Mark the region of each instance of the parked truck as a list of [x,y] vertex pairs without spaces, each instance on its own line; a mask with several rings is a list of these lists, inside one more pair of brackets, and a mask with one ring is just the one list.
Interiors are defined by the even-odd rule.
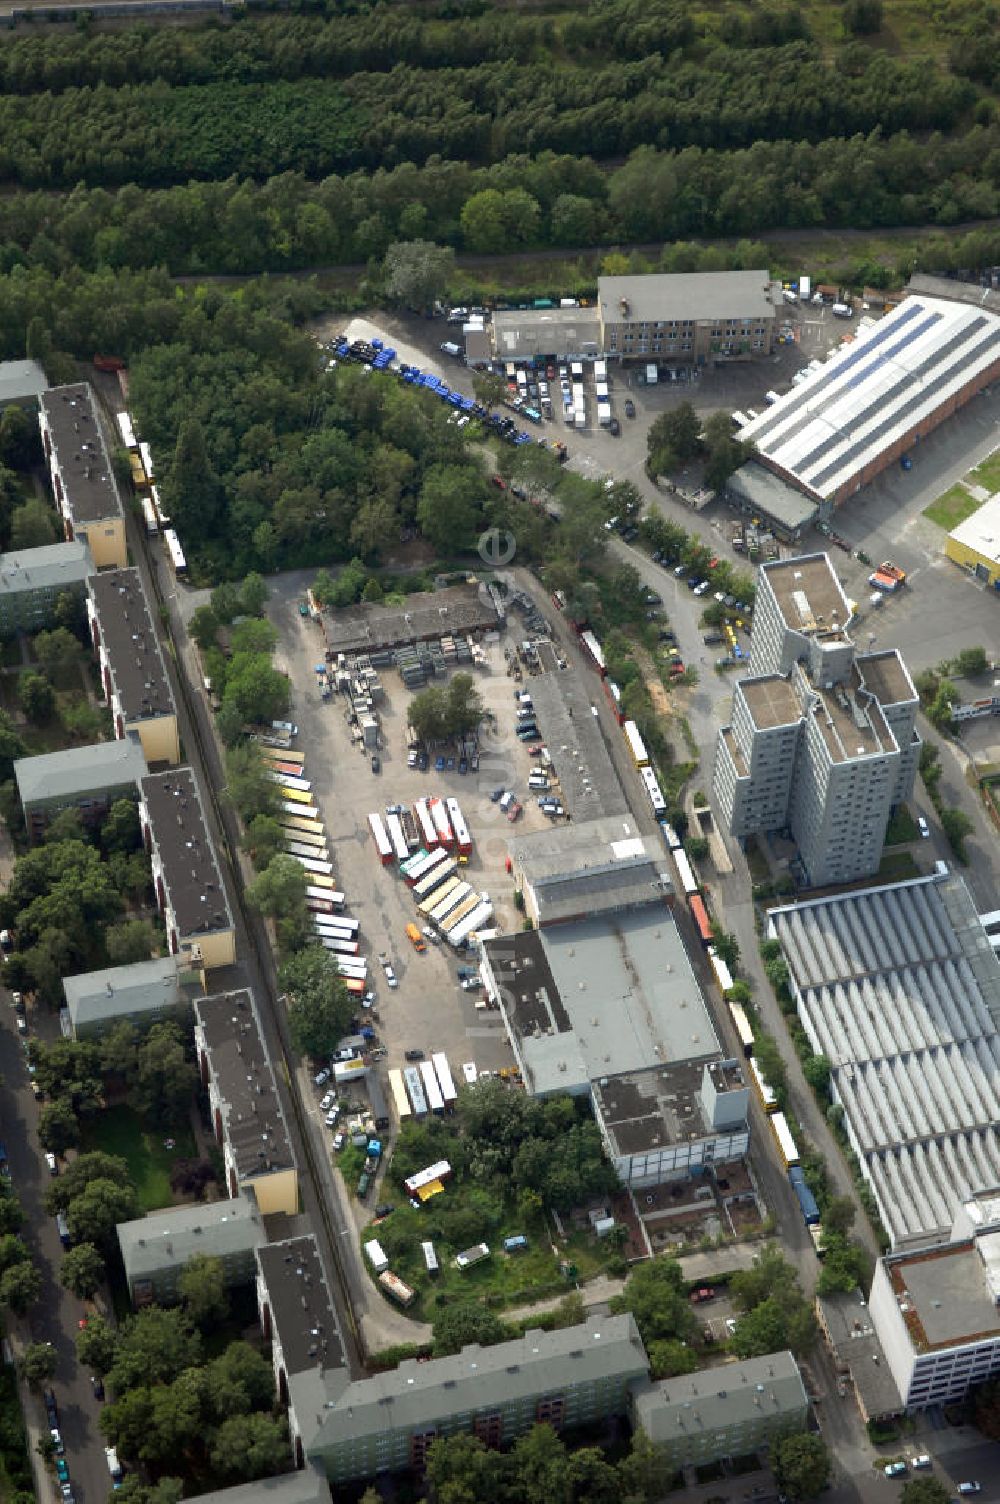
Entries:
[[878,565],[877,569],[868,577],[868,583],[878,590],[888,593],[893,593],[900,589],[906,582],[907,577],[905,572],[889,561],[884,561]]

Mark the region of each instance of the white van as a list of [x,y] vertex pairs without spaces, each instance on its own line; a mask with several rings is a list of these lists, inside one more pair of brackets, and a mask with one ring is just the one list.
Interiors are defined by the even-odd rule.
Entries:
[[105,1456],[109,1472],[113,1480],[117,1482],[121,1480],[122,1474],[121,1466],[116,1451],[113,1447],[105,1447]]
[[459,345],[451,341],[441,342],[440,349],[441,352],[453,358],[459,358],[462,352]]
[[548,778],[543,772],[534,772],[529,775],[528,784],[529,789],[536,790],[546,790],[551,786]]
[[853,311],[849,304],[837,302],[832,305],[832,314],[836,317],[843,319],[851,319],[853,316]]

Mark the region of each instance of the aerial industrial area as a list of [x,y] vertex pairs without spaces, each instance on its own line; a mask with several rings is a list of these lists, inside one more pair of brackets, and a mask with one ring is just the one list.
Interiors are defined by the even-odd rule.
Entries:
[[[260,613],[238,608],[220,635],[230,674],[255,631],[288,684],[288,712],[236,728],[263,801],[250,817],[233,794],[212,652],[198,632],[210,599],[160,498],[157,455],[140,438],[124,368],[51,388],[27,362],[0,368],[0,401],[36,409],[48,490],[64,540],[0,555],[0,633],[15,649],[80,612],[81,665],[106,716],[103,737],[26,745],[12,763],[14,813],[0,853],[6,1001],[0,1053],[0,1169],[25,1210],[23,1236],[46,1264],[93,1242],[108,1269],[83,1298],[51,1276],[51,1300],[7,1329],[13,1354],[52,1345],[43,1383],[21,1383],[38,1496],[76,1504],[167,1472],[124,1440],[121,1350],[101,1363],[95,1334],[189,1302],[191,1260],[208,1260],[272,1369],[283,1461],[193,1496],[220,1504],[317,1504],[377,1489],[413,1499],[436,1442],[464,1434],[506,1449],[542,1423],[586,1446],[648,1443],[661,1489],[702,1499],[796,1498],[789,1439],[823,1441],[833,1497],[888,1500],[908,1477],[934,1474],[950,1493],[1000,1498],[1000,1470],[970,1408],[977,1386],[1000,1375],[1000,858],[990,805],[967,770],[993,763],[1000,542],[1000,407],[1000,293],[923,276],[883,307],[757,271],[602,277],[595,304],[443,313],[448,323],[370,316],[317,334],[323,362],[403,381],[497,444],[546,446],[589,479],[633,484],[642,507],[606,523],[608,561],[633,568],[673,686],[655,696],[662,738],[630,716],[612,623],[577,615],[516,553],[471,555],[425,590],[334,604],[307,570],[270,575]],[[161,953],[59,969],[53,1001],[22,960],[64,913],[31,864],[68,831],[98,830],[102,861],[123,802],[133,805]],[[114,1051],[173,1023],[192,1072],[178,1127],[150,1129],[170,1187],[111,1219],[110,1242],[86,1233],[73,1165],[113,1149],[101,1117],[128,1110],[132,1136],[148,1132]],[[264,821],[306,932],[297,956],[322,955],[347,999],[350,1023],[326,1053],[298,1047],[286,908],[267,906],[250,858]],[[729,412],[744,455],[718,495],[679,474],[668,488],[645,470],[633,437],[687,400]],[[102,1084],[59,1150],[44,1148],[57,1059],[101,1061]],[[771,1350],[750,1281],[776,1257],[805,1314]],[[948,732],[931,719],[921,676],[974,646],[985,650],[977,672],[959,675]],[[677,1271],[675,1326],[658,1331],[633,1291],[660,1266]],[[419,700],[439,689],[475,707],[457,731],[429,734]],[[661,517],[688,530],[703,563],[653,546],[640,521]],[[185,1159],[213,1165],[210,1194],[187,1194],[169,1156],[191,1138]],[[964,490],[964,517],[944,533],[923,519],[949,485]],[[448,1342],[439,1323],[447,1307],[476,1308],[481,1323]],[[473,384],[486,372],[508,384],[492,415]],[[720,565],[753,577],[752,601],[720,586]],[[967,845],[947,821],[968,808]]]

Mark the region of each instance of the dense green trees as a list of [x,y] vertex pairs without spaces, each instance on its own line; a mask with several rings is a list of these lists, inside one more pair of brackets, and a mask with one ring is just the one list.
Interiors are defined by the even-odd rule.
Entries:
[[832,1460],[822,1437],[814,1433],[804,1433],[779,1439],[773,1447],[772,1463],[776,1481],[791,1500],[808,1500],[817,1497],[827,1486],[832,1475]]
[[776,1245],[767,1245],[755,1258],[752,1266],[733,1275],[730,1281],[730,1291],[735,1304],[743,1313],[738,1320],[731,1345],[740,1357],[760,1356],[788,1347],[800,1355],[809,1350],[816,1338],[816,1323],[811,1304],[803,1295],[793,1268],[786,1262]]
[[288,1018],[293,1041],[299,1052],[320,1061],[329,1059],[339,1039],[345,1034],[354,1011],[354,1003],[345,986],[334,956],[318,944],[312,944],[289,956],[279,969],[279,984],[288,996]]

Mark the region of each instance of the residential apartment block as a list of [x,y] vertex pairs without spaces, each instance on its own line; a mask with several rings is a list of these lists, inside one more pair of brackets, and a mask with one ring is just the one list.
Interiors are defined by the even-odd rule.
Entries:
[[35,633],[54,625],[57,602],[65,593],[82,600],[89,579],[95,568],[87,542],[78,540],[43,546],[0,555],[0,638],[10,638],[18,632]]
[[42,441],[56,503],[62,517],[66,540],[86,540],[96,568],[124,567],[128,560],[122,504],[91,388],[86,382],[47,390],[41,397],[39,419]]
[[472,1432],[489,1446],[505,1446],[542,1421],[557,1430],[599,1427],[607,1418],[628,1413],[630,1384],[646,1378],[649,1363],[632,1315],[591,1317],[586,1323],[550,1333],[530,1329],[523,1337],[494,1346],[467,1345],[460,1354],[424,1363],[407,1359],[397,1369],[350,1383],[343,1371],[326,1376],[326,1399],[310,1414],[311,1428],[303,1438],[305,1454],[323,1468],[332,1483],[345,1483],[422,1465],[429,1447],[437,1437]]
[[198,786],[190,767],[146,776],[140,786],[140,817],[146,849],[150,852],[156,900],[165,920],[169,948],[205,970],[231,965],[235,962],[235,928]]
[[163,655],[138,570],[122,569],[93,576],[89,582],[87,608],[95,651],[98,656],[105,696],[112,710],[116,737],[122,738],[133,731],[140,739],[148,764],[176,764],[181,760],[176,706]]
[[309,1234],[259,1247],[256,1252],[257,1300],[263,1338],[270,1345],[276,1388],[282,1404],[287,1408],[293,1450],[297,1466],[301,1467],[305,1459],[304,1437],[312,1434],[326,1399],[325,1384],[338,1385],[345,1376],[346,1352],[340,1325],[314,1234]]
[[163,957],[63,978],[62,986],[66,1004],[62,1021],[64,1034],[69,1031],[73,1038],[97,1038],[122,1021],[143,1027],[167,1018],[190,1018],[194,999],[201,992],[200,973],[188,968],[181,955]]
[[789,829],[797,844],[806,879],[814,886],[850,881],[877,871],[891,810],[911,793],[922,743],[915,727],[918,696],[898,651],[859,654],[847,630],[853,612],[826,554],[814,554],[763,565],[759,571],[748,676],[734,687],[732,721],[718,733],[713,787],[722,823],[736,839]]
[[262,1215],[283,1212],[293,1216],[299,1210],[297,1168],[272,1068],[251,993],[245,989],[195,1000],[195,1042],[203,1088],[207,1089],[213,1127],[224,1158],[229,1195],[235,1197],[243,1187],[252,1188]]
[[782,301],[781,285],[773,282],[767,269],[745,271],[600,277],[598,283],[602,349],[607,356],[629,361],[662,361],[679,365],[760,358],[772,352],[776,331],[777,311]]
[[170,1305],[179,1302],[179,1278],[190,1259],[200,1254],[219,1260],[227,1288],[253,1284],[256,1276],[255,1252],[267,1242],[265,1229],[252,1190],[235,1197],[217,1202],[171,1207],[116,1226],[131,1302],[137,1309],[149,1304]]
[[671,1465],[679,1469],[744,1456],[773,1444],[778,1439],[807,1429],[809,1401],[792,1352],[784,1351],[734,1364],[658,1381],[646,1379],[632,1386],[632,1421]]
[[129,736],[121,740],[65,749],[60,751],[17,760],[14,764],[14,773],[29,838],[33,843],[42,838],[51,820],[64,809],[77,809],[87,825],[94,826],[101,822],[114,802],[122,797],[137,800],[140,781],[149,770],[138,737]]

